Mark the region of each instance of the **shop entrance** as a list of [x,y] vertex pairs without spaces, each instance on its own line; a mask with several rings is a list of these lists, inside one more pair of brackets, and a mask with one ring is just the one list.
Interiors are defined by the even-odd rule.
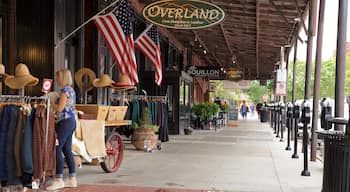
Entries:
[[179,116],[180,122],[180,133],[181,131],[181,134],[185,127],[186,128],[190,126],[190,113],[191,103],[190,98],[191,92],[191,86],[190,82],[185,80],[186,79],[181,79],[180,82],[180,88],[179,93],[180,91],[179,100],[180,108],[179,113],[180,111],[180,118]]

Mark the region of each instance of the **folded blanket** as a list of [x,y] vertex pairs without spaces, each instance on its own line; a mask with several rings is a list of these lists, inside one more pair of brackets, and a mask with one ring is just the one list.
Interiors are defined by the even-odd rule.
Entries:
[[85,120],[81,119],[80,121],[80,125],[82,134],[82,138],[85,143],[88,154],[92,157],[97,157],[106,156],[105,141],[105,121],[101,120]]

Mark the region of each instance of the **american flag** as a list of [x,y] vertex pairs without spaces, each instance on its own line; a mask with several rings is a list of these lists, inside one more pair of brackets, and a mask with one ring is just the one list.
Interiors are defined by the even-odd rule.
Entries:
[[159,34],[158,30],[156,26],[152,26],[146,33],[141,34],[141,35],[135,42],[136,45],[145,56],[155,68],[155,80],[157,85],[160,86],[162,82],[162,65],[160,47],[160,41]]
[[135,55],[133,35],[133,30],[132,21],[134,20],[132,11],[129,0],[122,0],[117,9],[115,13],[110,13],[101,16],[97,16],[94,20],[94,22],[102,35],[114,58],[116,62],[119,71],[122,75],[126,74],[129,78],[131,84],[134,85],[138,83],[138,74]]

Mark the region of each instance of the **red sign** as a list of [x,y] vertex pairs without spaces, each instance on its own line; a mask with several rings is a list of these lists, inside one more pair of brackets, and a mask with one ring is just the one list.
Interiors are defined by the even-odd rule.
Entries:
[[52,85],[52,81],[54,80],[50,79],[44,79],[43,82],[42,88],[42,92],[47,93],[51,91]]
[[286,83],[284,82],[277,82],[276,85],[276,96],[286,96],[287,94],[287,90]]

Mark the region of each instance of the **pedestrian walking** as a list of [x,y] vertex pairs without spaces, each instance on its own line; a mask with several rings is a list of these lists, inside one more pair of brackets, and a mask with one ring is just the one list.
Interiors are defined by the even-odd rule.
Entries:
[[255,109],[254,111],[255,107],[254,103],[251,103],[249,107],[250,107],[251,116],[253,117],[254,115],[254,113]]
[[243,119],[246,119],[247,117],[247,112],[249,112],[249,108],[247,104],[246,105],[246,101],[243,100],[243,101],[240,108],[240,112]]

